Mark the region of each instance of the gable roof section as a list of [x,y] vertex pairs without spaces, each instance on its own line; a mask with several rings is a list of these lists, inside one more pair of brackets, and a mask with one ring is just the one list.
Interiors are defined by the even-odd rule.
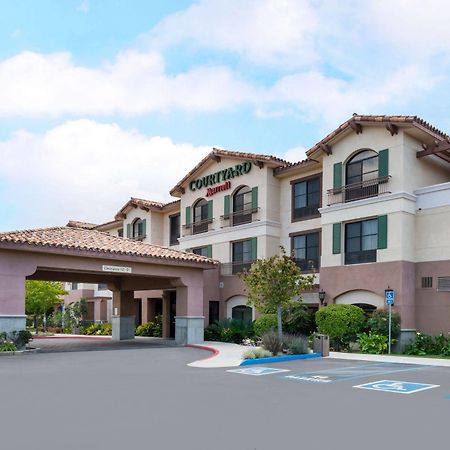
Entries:
[[90,223],[86,222],[71,220],[66,224],[66,227],[71,227],[88,229],[92,229],[98,226],[97,224]]
[[169,209],[179,203],[180,203],[180,200],[176,200],[168,203],[163,203],[145,199],[135,198],[131,197],[129,201],[119,210],[115,216],[115,220],[120,220],[125,218],[127,213],[134,208],[138,208],[142,209],[146,211],[157,211],[162,212],[167,209]]
[[285,166],[288,162],[280,158],[271,155],[267,155],[225,150],[223,149],[213,148],[213,150],[206,156],[175,186],[171,189],[170,193],[173,197],[182,194],[184,190],[184,185],[189,179],[195,175],[210,161],[218,161],[221,157],[228,158],[242,159],[260,163],[267,163],[271,164],[275,167]]
[[332,152],[330,144],[333,140],[349,130],[353,130],[357,133],[363,132],[363,125],[375,125],[384,126],[392,135],[397,133],[399,127],[414,127],[423,132],[429,135],[431,139],[442,141],[450,139],[448,135],[417,116],[397,115],[362,115],[354,114],[351,118],[346,121],[307,151],[306,154],[309,158],[318,151]]
[[0,248],[23,249],[24,245],[28,251],[34,248],[46,248],[84,251],[103,254],[104,256],[115,254],[142,257],[160,260],[205,264],[213,267],[218,264],[209,258],[164,247],[145,243],[135,240],[114,236],[95,230],[88,230],[83,228],[65,227],[53,227],[49,228],[34,229],[0,233]]

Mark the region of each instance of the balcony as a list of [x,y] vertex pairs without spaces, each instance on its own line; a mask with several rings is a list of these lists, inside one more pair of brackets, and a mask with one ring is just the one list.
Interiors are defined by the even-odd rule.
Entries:
[[255,208],[251,208],[245,209],[241,211],[234,212],[220,216],[221,224],[221,228],[236,226],[243,224],[250,223],[258,221],[257,215],[260,209],[259,207]]
[[249,270],[254,261],[255,260],[250,260],[252,261],[243,261],[226,263],[222,263],[220,267],[221,267],[221,275],[223,276],[227,276],[236,275],[245,271]]
[[319,260],[317,259],[299,259],[295,258],[295,262],[300,269],[302,273],[313,273],[318,271],[319,269]]
[[192,223],[186,224],[182,226],[183,232],[183,237],[188,236],[204,233],[205,233],[212,230],[212,223],[214,219],[203,219],[205,220],[197,221]]
[[383,177],[380,177],[373,179],[347,185],[337,188],[331,189],[327,191],[328,197],[328,201],[327,205],[329,206],[337,204],[350,202],[363,199],[375,197],[385,194],[390,193],[388,189],[388,182],[391,176],[387,176]]

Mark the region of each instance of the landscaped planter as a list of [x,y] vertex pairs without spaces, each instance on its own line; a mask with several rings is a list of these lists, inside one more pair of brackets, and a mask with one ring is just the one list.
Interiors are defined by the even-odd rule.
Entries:
[[323,356],[319,353],[307,353],[309,354],[293,355],[287,355],[275,356],[264,358],[248,359],[241,362],[240,366],[256,365],[261,364],[273,363],[287,361],[307,359],[319,358]]

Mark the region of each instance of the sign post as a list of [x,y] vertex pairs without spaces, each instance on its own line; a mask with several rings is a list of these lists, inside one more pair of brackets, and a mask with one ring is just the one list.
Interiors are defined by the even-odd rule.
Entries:
[[388,353],[391,354],[391,345],[392,341],[391,337],[392,331],[392,306],[394,303],[395,294],[393,289],[389,288],[385,290],[385,301],[389,308],[389,312],[388,333]]

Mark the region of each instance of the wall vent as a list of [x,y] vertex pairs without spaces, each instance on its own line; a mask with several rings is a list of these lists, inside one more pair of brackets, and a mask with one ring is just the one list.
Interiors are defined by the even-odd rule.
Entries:
[[446,277],[438,277],[438,285],[437,290],[440,291],[446,292],[450,292],[450,276]]
[[432,288],[433,280],[433,278],[431,277],[422,277],[422,288]]

